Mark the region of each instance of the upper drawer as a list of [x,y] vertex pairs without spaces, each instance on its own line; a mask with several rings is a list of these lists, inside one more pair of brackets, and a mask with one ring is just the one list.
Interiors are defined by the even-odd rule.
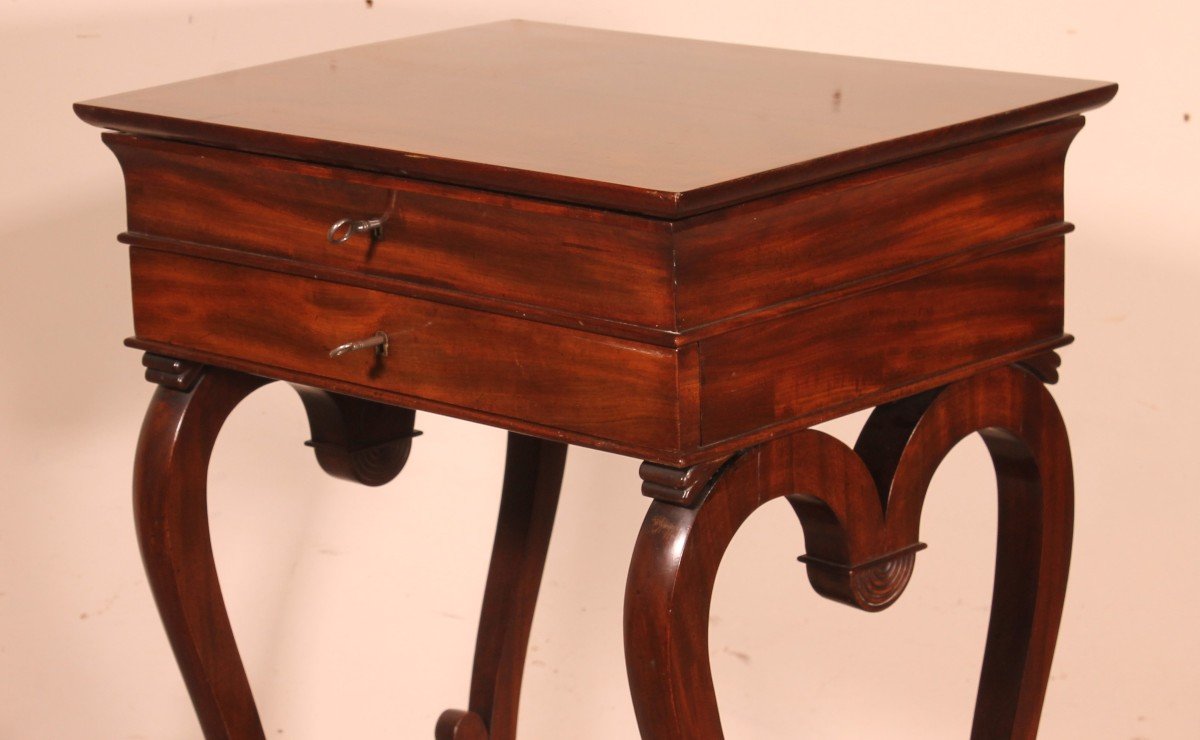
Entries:
[[[673,313],[669,225],[662,222],[615,213],[212,148],[111,133],[105,139],[119,159],[126,178],[130,232],[278,257],[402,281],[432,289],[453,291],[556,312],[654,328],[671,327]],[[331,244],[326,237],[332,223],[342,219],[384,218],[381,236],[355,235],[343,244]]]

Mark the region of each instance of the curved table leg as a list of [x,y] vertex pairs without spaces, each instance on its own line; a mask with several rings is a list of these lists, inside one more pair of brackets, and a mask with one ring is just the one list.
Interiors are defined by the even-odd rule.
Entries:
[[499,516],[478,631],[468,711],[446,710],[439,719],[434,733],[438,740],[511,740],[515,738],[519,697],[530,630],[557,506],[567,451],[567,445],[510,432]]
[[1073,532],[1073,476],[1067,436],[1060,417],[1051,404],[1044,419],[1031,420],[1027,445],[1000,428],[982,432],[996,467],[999,493],[999,528],[997,560],[987,642],[972,731],[972,739],[1036,737],[1061,619],[1067,583]]
[[[1072,499],[1071,469],[1064,426],[1051,397],[1032,373],[1004,367],[876,411],[854,451],[820,431],[806,430],[753,447],[722,464],[679,470],[644,464],[645,492],[658,499],[650,506],[634,549],[626,590],[625,629],[627,668],[641,735],[651,740],[705,740],[723,738],[711,674],[707,640],[711,591],[721,559],[737,528],[764,502],[788,496],[803,524],[810,581],[822,595],[874,612],[895,602],[911,576],[925,492],[939,463],[959,440],[977,430],[983,435],[994,460],[999,481],[999,541],[993,606],[972,738],[1033,738],[1036,732],[1061,612],[1070,550]],[[663,482],[677,481],[674,492]]]
[[147,378],[160,383],[146,414],[138,444],[134,473],[135,522],[144,565],[160,614],[206,738],[240,740],[263,737],[262,726],[230,626],[218,581],[210,543],[206,494],[206,478],[211,452],[220,428],[235,405],[268,380],[231,371],[199,366],[149,355]]
[[[888,445],[856,446],[880,481],[889,481],[888,526],[915,538],[926,490],[941,460],[959,440],[978,430],[992,458],[997,478],[998,506],[997,554],[990,620],[971,736],[975,740],[1036,737],[1065,597],[1073,532],[1073,473],[1066,429],[1055,402],[1038,378],[1054,379],[1038,371],[1038,364],[1058,365],[1053,354],[1024,369],[1001,369],[942,388],[912,425],[899,455],[874,456],[869,450],[886,450]],[[899,410],[885,407],[876,411],[882,422]],[[911,410],[900,410],[899,416],[912,418]],[[876,423],[874,414],[868,429]]]

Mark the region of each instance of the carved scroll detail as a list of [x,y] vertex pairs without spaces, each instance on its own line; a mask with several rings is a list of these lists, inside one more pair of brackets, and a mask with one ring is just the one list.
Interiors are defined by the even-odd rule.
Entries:
[[711,461],[707,461],[683,468],[677,468],[644,461],[638,470],[643,481],[642,488],[643,495],[652,498],[682,505],[692,505],[701,498],[700,494],[705,486],[714,480],[714,474],[725,462],[725,458]]
[[1020,361],[1017,365],[1032,373],[1043,382],[1049,384],[1054,384],[1058,382],[1060,377],[1059,369],[1062,363],[1061,355],[1054,351],[1048,351]]
[[463,710],[446,710],[440,715],[435,728],[435,740],[490,740],[489,732],[482,718],[477,713]]
[[[823,596],[863,610],[879,611],[895,603],[910,581],[917,552],[926,547],[919,540],[919,516],[929,478],[949,447],[942,449],[924,439],[938,436],[929,409],[950,403],[947,390],[981,383],[973,379],[919,394],[877,407],[866,423],[853,450],[820,431],[806,430],[770,441],[725,460],[709,461],[681,469],[647,462],[640,467],[643,494],[666,503],[693,508],[704,507],[711,496],[746,497],[754,508],[770,499],[785,496],[793,506],[804,529],[807,554],[799,558],[806,566],[811,585]],[[1047,383],[1057,378],[1058,354],[1049,351],[1018,363],[1019,367]],[[985,376],[1017,379],[1023,374],[1006,367]],[[741,481],[750,474],[737,472],[755,466],[759,471],[751,482]]]
[[143,355],[142,362],[145,369],[145,380],[170,389],[185,392],[189,391],[199,379],[205,366],[199,363],[168,357],[147,352]]
[[414,429],[415,414],[413,410],[355,398],[297,384],[292,384],[304,403],[313,437],[305,444],[314,449],[321,468],[332,476],[369,486],[380,486],[394,479],[404,467],[410,454],[413,439],[422,433]]
[[888,554],[872,561],[850,566],[825,561],[809,555],[800,556],[798,560],[806,564],[810,582],[819,593],[828,598],[851,605],[866,611],[879,611],[893,604],[907,587],[914,568],[916,552],[926,548],[925,543],[916,543],[899,551]]

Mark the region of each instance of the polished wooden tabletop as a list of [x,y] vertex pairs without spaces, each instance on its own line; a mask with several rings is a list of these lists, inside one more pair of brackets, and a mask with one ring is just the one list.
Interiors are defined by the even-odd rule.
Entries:
[[520,21],[506,21],[344,49],[89,101],[75,106],[84,120],[113,129],[663,217],[677,218],[1065,116],[1105,103],[1117,86],[1099,82],[888,61],[641,35]]

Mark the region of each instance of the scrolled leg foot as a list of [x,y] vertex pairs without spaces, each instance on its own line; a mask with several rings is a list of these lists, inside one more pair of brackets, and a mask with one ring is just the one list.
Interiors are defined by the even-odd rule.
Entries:
[[415,412],[410,409],[382,404],[310,387],[292,384],[304,403],[313,437],[307,444],[314,449],[317,459],[323,470],[335,477],[369,486],[380,486],[392,480],[401,472],[409,456],[413,438],[421,433],[414,430]]
[[880,611],[895,603],[909,583],[915,566],[916,553],[926,546],[922,543],[917,543],[897,552],[887,554],[873,561],[851,566],[827,562],[808,555],[802,556],[798,559],[807,565],[807,573],[811,584],[818,593],[827,598],[867,611]]
[[446,710],[440,715],[435,728],[435,740],[489,740],[487,728],[483,720],[479,715],[472,712],[461,710]]

